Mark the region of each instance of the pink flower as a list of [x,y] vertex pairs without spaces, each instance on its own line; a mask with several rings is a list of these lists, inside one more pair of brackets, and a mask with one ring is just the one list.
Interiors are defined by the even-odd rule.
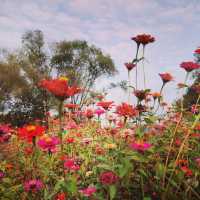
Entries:
[[134,150],[141,152],[143,152],[149,149],[149,147],[150,149],[152,145],[148,143],[140,142],[134,142],[130,144],[130,147]]
[[24,188],[26,192],[34,192],[34,193],[39,191],[44,187],[43,183],[39,180],[35,179],[27,181],[24,183]]
[[68,122],[65,128],[66,129],[76,129],[78,127],[76,123],[73,121],[69,121],[71,122]]
[[200,157],[199,157],[195,159],[195,163],[196,162],[198,167],[200,168]]
[[76,164],[74,159],[66,159],[64,163],[64,167],[69,170],[76,171],[80,169],[80,166]]
[[57,146],[60,142],[59,138],[55,136],[50,136],[44,135],[44,136],[40,138],[38,142],[38,146],[45,151],[51,152],[52,153],[56,151],[56,148]]
[[86,188],[78,191],[83,194],[85,197],[89,197],[93,195],[96,191],[96,188],[94,187],[90,187],[92,186]]
[[110,185],[116,183],[118,179],[118,177],[115,173],[111,171],[106,171],[108,172],[104,172],[100,174],[100,182],[104,185]]

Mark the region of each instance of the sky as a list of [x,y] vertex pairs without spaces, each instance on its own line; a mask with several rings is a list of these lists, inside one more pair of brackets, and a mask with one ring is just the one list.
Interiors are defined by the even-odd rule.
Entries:
[[[0,10],[0,48],[7,48],[13,50],[21,45],[21,36],[25,31],[30,30],[40,29],[44,34],[47,46],[48,48],[54,42],[66,39],[67,40],[80,39],[88,41],[90,44],[94,44],[112,57],[119,72],[118,75],[112,78],[101,78],[95,88],[99,89],[109,84],[109,82],[117,82],[121,80],[127,80],[127,72],[123,64],[132,60],[136,50],[136,45],[130,38],[136,35],[143,33],[152,34],[157,41],[148,45],[146,49],[146,58],[149,62],[145,62],[145,66],[147,79],[147,86],[154,91],[158,91],[162,83],[158,73],[169,72],[174,76],[175,81],[167,85],[164,91],[164,97],[166,101],[171,102],[178,97],[176,84],[184,80],[185,72],[179,66],[181,62],[186,61],[193,60],[193,52],[200,44],[200,0],[33,0],[0,0],[1,9]],[[127,100],[127,96],[117,89],[110,91],[108,98],[118,102]],[[142,69],[139,64],[140,78],[142,78]],[[134,71],[131,75],[132,84],[134,81]]]

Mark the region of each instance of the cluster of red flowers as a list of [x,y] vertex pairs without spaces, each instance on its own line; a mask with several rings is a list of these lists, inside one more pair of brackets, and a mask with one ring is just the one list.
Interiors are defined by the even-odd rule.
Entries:
[[39,86],[45,89],[51,93],[56,97],[59,99],[63,100],[70,97],[75,95],[76,94],[81,92],[81,89],[79,87],[75,86],[69,86],[67,80],[61,79],[53,79],[51,80],[44,80],[40,81]]
[[139,45],[142,44],[143,45],[147,45],[149,43],[153,43],[155,40],[155,38],[149,34],[140,34],[136,36],[131,38],[133,40]]
[[117,114],[124,117],[133,117],[138,115],[138,111],[131,105],[126,103],[122,103],[121,105],[117,106],[116,111]]
[[161,73],[159,74],[164,84],[173,80],[173,78],[171,74],[169,73]]
[[189,62],[182,62],[180,65],[180,67],[184,69],[188,72],[191,72],[192,71],[200,68],[200,65],[191,61],[187,61]]

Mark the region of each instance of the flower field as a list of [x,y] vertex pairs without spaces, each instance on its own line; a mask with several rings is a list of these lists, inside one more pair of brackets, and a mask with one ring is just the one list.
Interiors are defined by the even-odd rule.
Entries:
[[[53,115],[50,110],[46,110],[46,114],[43,120],[34,119],[31,123],[24,124],[19,127],[13,127],[8,124],[0,124],[0,200],[7,200],[87,200],[177,200],[195,200],[200,199],[200,91],[200,84],[193,85],[192,90],[199,96],[191,107],[185,107],[183,98],[176,104],[169,105],[164,101],[163,90],[175,79],[169,72],[160,73],[160,91],[152,91],[147,87],[145,75],[148,71],[144,66],[145,54],[149,45],[156,42],[153,36],[146,34],[141,34],[131,38],[136,48],[136,54],[132,61],[125,63],[124,68],[127,73],[128,87],[127,91],[128,97],[127,102],[117,103],[107,99],[104,94],[93,96],[93,102],[82,105],[73,101],[76,95],[87,92],[81,85],[71,84],[67,77],[46,78],[38,81],[37,86],[42,92],[46,93],[55,99],[58,113]],[[183,94],[191,87],[187,82],[192,73],[199,70],[200,66],[196,61],[185,61],[180,64],[180,69],[185,71],[185,82],[178,84],[178,89]],[[143,71],[144,88],[138,89],[138,74],[139,70]],[[134,85],[130,85],[130,73],[134,74]],[[200,56],[200,48],[194,52],[195,57]]]

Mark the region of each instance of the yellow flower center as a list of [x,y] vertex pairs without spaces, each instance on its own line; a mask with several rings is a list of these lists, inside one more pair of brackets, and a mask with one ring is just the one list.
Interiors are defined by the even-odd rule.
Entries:
[[59,77],[59,81],[60,80],[68,81],[69,79],[68,78],[63,76],[64,77]]
[[36,126],[32,125],[28,125],[30,126],[26,126],[28,127],[26,128],[28,132],[34,131],[36,128]]

